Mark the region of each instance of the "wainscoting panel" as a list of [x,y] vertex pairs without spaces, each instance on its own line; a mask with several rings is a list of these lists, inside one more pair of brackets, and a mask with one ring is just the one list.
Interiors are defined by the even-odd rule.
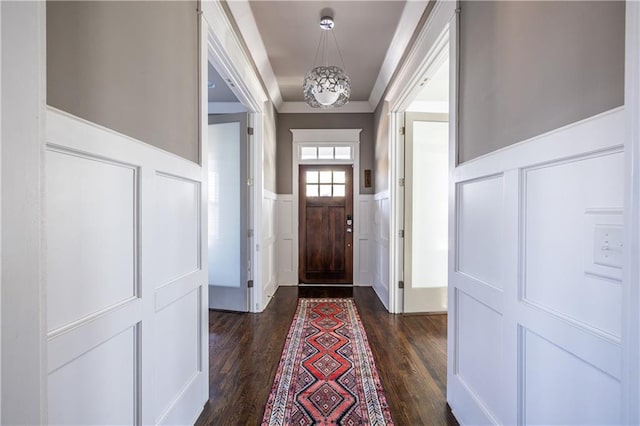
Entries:
[[503,149],[458,166],[454,171],[456,210],[452,253],[457,258],[451,263],[449,297],[456,302],[450,305],[447,399],[461,424],[622,424],[622,353],[621,338],[623,234],[624,151],[624,109],[618,108]]
[[373,287],[377,295],[386,308],[389,309],[389,275],[390,253],[389,227],[390,225],[390,200],[388,191],[384,191],[374,195],[373,221],[372,228],[374,233],[373,238],[374,243],[372,253],[374,256],[372,260],[373,264]]
[[456,296],[457,328],[456,341],[459,342],[457,363],[455,367],[458,377],[479,400],[486,410],[492,413],[492,417],[499,421],[497,414],[500,406],[499,395],[494,392],[495,382],[500,380],[501,370],[501,360],[496,354],[501,352],[503,347],[502,336],[502,315],[462,291],[458,291]]
[[373,195],[366,195],[360,194],[357,201],[359,206],[358,213],[359,217],[357,227],[358,225],[358,249],[354,252],[358,257],[354,262],[354,285],[372,286],[373,282],[373,277],[371,251],[374,242],[373,229],[373,213],[375,200]]
[[160,287],[175,280],[175,279],[200,269],[200,183],[162,172],[158,172],[155,179],[156,185],[155,191],[157,203],[155,210],[157,212],[154,235],[159,237],[155,251],[157,258],[156,279],[156,286]]
[[[525,233],[523,294],[524,300],[563,318],[594,329],[619,340],[621,336],[621,315],[610,315],[621,306],[621,264],[615,265],[615,257],[622,255],[622,223],[624,155],[620,150],[607,154],[575,158],[524,170],[524,197],[525,211],[523,228]],[[618,217],[616,221],[593,222],[591,218],[615,216],[615,211]],[[615,239],[614,232],[619,234],[618,240],[605,243],[607,231]],[[611,254],[604,254],[600,260],[596,259],[596,253],[605,251]],[[591,265],[612,271],[598,272]],[[591,242],[591,250],[586,252],[583,248]],[[600,237],[602,241],[594,241]]]
[[277,209],[276,229],[277,235],[277,285],[297,285],[298,281],[297,260],[297,242],[295,232],[298,225],[293,223],[294,213],[294,209],[299,208],[293,204],[293,196],[290,194],[279,194],[276,201]]
[[49,107],[47,118],[47,143],[46,204],[48,211],[46,264],[48,316],[48,410],[50,424],[193,424],[208,397],[207,334],[206,320],[207,304],[206,266],[202,267],[204,217],[202,168],[198,165],[110,130]]
[[138,329],[134,325],[92,348],[80,356],[49,372],[48,383],[48,423],[54,425],[87,425],[92,424],[133,425],[139,423],[136,402],[139,386],[137,382],[138,364]]
[[277,251],[277,236],[276,232],[277,224],[277,219],[276,215],[277,209],[277,194],[265,190],[263,195],[262,214],[262,241],[260,249],[262,253],[262,266],[263,300],[262,307],[265,308],[271,299],[277,288],[277,267],[276,263]]
[[[139,224],[138,217],[138,172],[137,167],[62,148],[51,146],[46,155],[47,169],[47,230],[48,236],[47,279],[48,283],[47,300],[47,323],[49,332],[98,314],[136,296],[138,283],[137,246]],[[84,302],[79,305],[71,295]]]
[[200,317],[197,308],[200,304],[198,290],[194,290],[177,301],[157,313],[155,326],[157,345],[156,364],[154,370],[155,403],[157,416],[156,422],[160,423],[166,412],[177,399],[184,389],[191,385],[199,370],[199,339]]
[[503,177],[499,175],[483,179],[473,180],[460,183],[458,189],[458,252],[457,257],[458,271],[487,285],[498,289],[502,289],[501,276],[501,264],[503,208]]
[[525,329],[522,329],[522,365],[523,374],[522,381],[523,391],[522,424],[577,424],[588,425],[623,424],[621,413],[621,388],[620,381],[591,364],[547,340]]

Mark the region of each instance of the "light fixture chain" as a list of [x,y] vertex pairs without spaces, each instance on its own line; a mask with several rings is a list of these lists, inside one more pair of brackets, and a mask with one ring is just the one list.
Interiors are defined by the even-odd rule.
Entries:
[[331,30],[337,50],[338,54],[340,58],[341,64],[343,69],[346,69],[342,55],[335,35],[333,30]]
[[320,53],[320,48],[322,44],[324,34],[321,34],[318,45],[316,51],[312,68],[316,67],[319,51]]

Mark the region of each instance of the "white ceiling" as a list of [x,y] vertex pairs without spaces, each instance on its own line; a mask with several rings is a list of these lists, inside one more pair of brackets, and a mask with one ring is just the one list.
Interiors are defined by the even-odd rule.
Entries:
[[[333,1],[297,0],[293,1],[271,0],[231,0],[227,3],[272,100],[279,112],[319,112],[303,103],[302,84],[305,73],[313,67],[316,51],[321,34],[319,23],[321,16],[330,10],[335,22],[334,32],[343,58],[345,71],[351,77],[352,93],[349,104],[341,109],[346,112],[370,112],[375,109],[427,5],[428,0],[359,0]],[[330,62],[339,62],[334,44],[330,38]]]

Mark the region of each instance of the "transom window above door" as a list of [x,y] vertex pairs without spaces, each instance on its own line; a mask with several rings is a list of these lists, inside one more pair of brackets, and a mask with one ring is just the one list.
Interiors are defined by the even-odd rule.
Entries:
[[331,161],[336,161],[353,160],[353,153],[352,146],[348,145],[320,145],[316,146],[302,145],[299,150],[299,161],[312,161],[316,160]]
[[306,195],[308,197],[345,197],[346,173],[342,170],[338,171],[326,170],[307,170],[305,175]]

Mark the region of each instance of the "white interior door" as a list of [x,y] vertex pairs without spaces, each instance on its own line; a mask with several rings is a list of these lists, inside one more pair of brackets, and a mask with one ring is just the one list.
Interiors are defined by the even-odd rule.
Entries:
[[248,288],[247,283],[249,278],[248,227],[249,209],[247,185],[248,174],[247,122],[247,114],[231,114],[209,117],[208,147],[209,198],[208,223],[208,258],[209,308],[247,312],[248,308]]
[[407,113],[405,119],[405,245],[404,268],[404,312],[445,312],[447,308],[448,228],[448,191],[449,163],[448,118],[446,114],[422,113]]

